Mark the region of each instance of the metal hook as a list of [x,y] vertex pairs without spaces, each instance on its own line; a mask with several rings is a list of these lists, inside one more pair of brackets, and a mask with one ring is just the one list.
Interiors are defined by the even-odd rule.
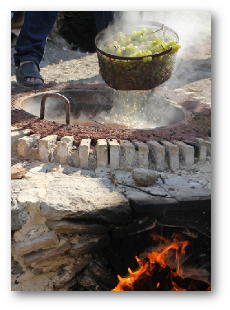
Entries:
[[40,115],[40,119],[44,119],[45,106],[45,102],[48,97],[55,97],[60,99],[64,101],[66,105],[66,124],[69,124],[70,122],[70,103],[68,99],[64,96],[58,93],[46,93],[42,98],[41,102]]

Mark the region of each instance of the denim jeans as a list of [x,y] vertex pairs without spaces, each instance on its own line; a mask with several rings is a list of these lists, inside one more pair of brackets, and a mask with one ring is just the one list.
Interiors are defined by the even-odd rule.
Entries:
[[[44,54],[46,44],[48,35],[52,29],[53,26],[58,16],[58,12],[54,11],[29,11],[25,13],[24,22],[17,41],[15,48],[16,52],[14,55],[15,66],[19,66],[21,61],[25,61],[30,60],[34,61],[39,67],[41,61]],[[108,26],[109,22],[113,20],[113,12],[105,11],[106,12],[95,11],[94,14],[97,31],[98,33],[102,30]]]

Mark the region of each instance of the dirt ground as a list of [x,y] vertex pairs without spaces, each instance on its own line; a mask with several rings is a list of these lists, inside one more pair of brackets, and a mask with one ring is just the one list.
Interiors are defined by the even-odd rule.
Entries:
[[[42,120],[18,108],[16,104],[18,100],[39,91],[59,90],[69,88],[89,87],[100,88],[107,88],[99,73],[99,67],[96,53],[82,53],[72,49],[64,39],[60,38],[53,41],[47,41],[45,54],[41,63],[41,74],[45,82],[44,86],[39,87],[35,90],[20,85],[16,83],[15,72],[15,66],[13,61],[14,47],[11,48],[11,90],[12,98],[11,117],[12,125],[17,127],[31,129],[32,134],[37,134],[43,137],[50,134],[57,134],[59,138],[65,135],[74,135],[74,141],[77,146],[82,138],[90,138],[96,140],[99,138],[111,138],[135,140],[136,139],[143,141],[150,140],[167,140],[172,141],[176,139],[184,141],[194,142],[198,138],[210,138],[211,134],[211,19],[209,24],[208,16],[201,13],[193,15],[196,24],[196,31],[192,32],[189,27],[189,37],[181,25],[178,32],[181,39],[182,48],[178,53],[176,65],[172,76],[169,81],[154,90],[155,91],[191,111],[191,117],[186,124],[182,124],[173,128],[161,128],[149,130],[121,130],[109,129],[104,126],[90,127],[67,125]],[[187,13],[183,16],[182,20],[188,18]]]

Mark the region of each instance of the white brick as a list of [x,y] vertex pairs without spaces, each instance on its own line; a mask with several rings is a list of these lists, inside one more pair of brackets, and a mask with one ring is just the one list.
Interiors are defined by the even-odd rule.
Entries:
[[119,152],[120,146],[117,140],[115,139],[111,140],[111,141],[109,140],[108,142],[110,150],[110,168],[116,170],[117,168],[118,170],[120,166],[119,162],[120,162]]
[[163,171],[165,168],[165,147],[156,141],[147,141],[147,144],[149,148],[150,156],[153,161],[156,165],[156,170],[161,171]]
[[17,144],[17,153],[19,156],[26,157],[31,149],[36,143],[40,138],[41,137],[35,136],[25,136],[23,137],[18,139]]
[[31,130],[27,129],[23,130],[13,131],[11,133],[11,147],[15,145],[17,143],[18,139],[28,135],[30,134]]
[[165,148],[166,155],[168,156],[169,164],[169,168],[174,171],[179,169],[179,148],[177,147],[178,146],[167,141],[162,141],[162,143]]
[[207,157],[207,150],[206,146],[202,145],[199,146],[198,161],[203,162],[205,162]]
[[61,139],[62,140],[57,142],[57,161],[60,163],[67,163],[67,159],[69,155],[72,148],[73,144],[74,137],[72,136],[66,136],[61,138]]
[[104,168],[108,166],[108,152],[107,143],[106,139],[99,139],[98,138],[96,147],[97,157],[97,168]]
[[195,151],[193,146],[188,145],[181,141],[175,141],[174,143],[178,146],[179,150],[179,155],[183,158],[185,166],[193,165],[194,163],[194,155]]
[[39,159],[42,161],[47,162],[51,160],[52,160],[53,152],[53,150],[56,145],[57,139],[57,135],[51,135],[39,140]]
[[90,148],[90,145],[91,139],[82,139],[79,148],[79,164],[80,168],[85,169],[89,168],[88,167],[88,160]]
[[121,140],[120,143],[121,147],[124,148],[125,154],[125,169],[128,170],[135,167],[136,163],[135,156],[135,146],[129,141],[125,140]]
[[137,141],[134,141],[134,145],[137,147],[138,151],[138,164],[139,168],[148,168],[148,145],[145,143]]
[[205,146],[207,149],[207,155],[210,156],[211,156],[211,141],[200,139],[198,139],[200,145]]

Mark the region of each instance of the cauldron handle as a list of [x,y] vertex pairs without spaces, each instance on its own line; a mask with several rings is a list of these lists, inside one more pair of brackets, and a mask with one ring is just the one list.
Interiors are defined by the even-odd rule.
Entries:
[[64,96],[58,93],[46,93],[42,98],[41,102],[40,115],[40,119],[44,119],[45,106],[45,102],[48,97],[55,97],[60,99],[64,101],[66,106],[66,124],[69,124],[70,120],[70,103],[68,99]]

